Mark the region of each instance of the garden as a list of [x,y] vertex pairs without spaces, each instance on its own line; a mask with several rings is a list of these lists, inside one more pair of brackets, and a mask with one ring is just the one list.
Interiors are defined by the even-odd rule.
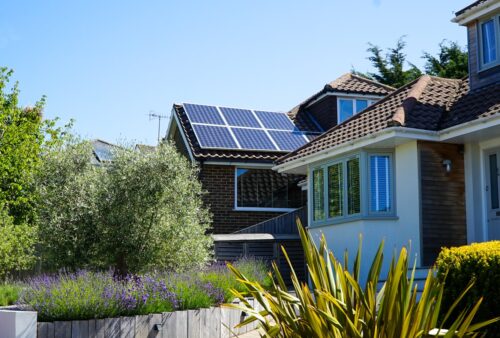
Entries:
[[[443,250],[428,276],[421,294],[415,286],[408,254],[404,248],[392,258],[386,282],[381,286],[381,266],[387,258],[382,255],[383,242],[374,258],[366,284],[360,282],[360,249],[353,262],[329,252],[324,237],[316,246],[308,233],[298,225],[310,279],[308,284],[298,280],[291,265],[292,293],[275,264],[271,268],[261,261],[246,257],[230,264],[214,262],[212,255],[211,215],[203,202],[204,192],[197,178],[198,170],[169,143],[162,144],[153,151],[139,151],[125,142],[113,148],[113,161],[95,163],[93,145],[71,133],[71,125],[58,127],[58,121],[43,119],[44,97],[33,107],[18,107],[18,84],[7,90],[12,71],[0,68],[0,305],[24,313],[36,310],[39,337],[104,336],[122,335],[129,328],[127,336],[152,336],[152,330],[161,331],[161,326],[183,328],[183,333],[169,331],[171,336],[187,336],[192,329],[199,333],[216,322],[215,336],[228,336],[231,331],[259,326],[262,334],[271,337],[419,337],[431,336],[463,337],[484,335],[498,337],[500,258],[500,241]],[[145,332],[136,333],[143,320],[147,322]],[[234,309],[231,314],[222,309]]]

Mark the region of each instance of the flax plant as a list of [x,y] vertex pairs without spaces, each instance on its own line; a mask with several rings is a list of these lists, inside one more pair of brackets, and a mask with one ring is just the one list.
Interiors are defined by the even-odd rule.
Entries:
[[[435,269],[430,269],[423,289],[420,295],[414,282],[415,264],[408,277],[409,262],[407,249],[403,248],[397,259],[392,259],[386,281],[378,288],[383,261],[383,241],[380,245],[368,273],[366,285],[362,287],[360,279],[361,240],[352,270],[348,270],[349,263],[346,254],[343,262],[339,262],[327,247],[326,240],[323,235],[317,248],[310,234],[297,221],[309,274],[310,284],[299,281],[286,252],[282,249],[290,267],[293,286],[293,292],[289,292],[277,265],[273,263],[274,282],[271,288],[265,288],[259,283],[249,279],[232,265],[227,264],[239,281],[249,290],[245,292],[232,291],[236,297],[240,299],[240,304],[229,304],[225,306],[241,309],[248,314],[248,319],[238,325],[238,327],[257,321],[265,337],[382,337],[386,338],[399,337],[474,337],[481,336],[480,330],[500,318],[473,324],[473,320],[483,300],[479,298],[473,306],[462,310],[456,318],[449,318],[467,292],[474,286],[471,282],[449,309],[441,309],[441,305],[445,284],[437,278]],[[244,297],[253,297],[255,301],[252,305]]]

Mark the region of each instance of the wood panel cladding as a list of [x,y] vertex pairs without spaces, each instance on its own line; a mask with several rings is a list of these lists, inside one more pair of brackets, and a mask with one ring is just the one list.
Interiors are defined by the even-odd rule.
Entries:
[[[465,186],[463,145],[431,142],[419,142],[420,172],[421,210],[422,260],[424,266],[433,265],[442,247],[459,246],[467,243],[466,229]],[[446,167],[442,162],[446,160],[451,161],[451,171],[447,172]]]

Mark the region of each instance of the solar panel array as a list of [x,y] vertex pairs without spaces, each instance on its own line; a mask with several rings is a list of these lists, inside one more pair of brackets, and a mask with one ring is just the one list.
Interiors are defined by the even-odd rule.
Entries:
[[285,113],[221,107],[191,104],[185,103],[184,108],[201,148],[230,149],[271,151],[289,152],[301,146],[309,141],[305,133],[299,130]]

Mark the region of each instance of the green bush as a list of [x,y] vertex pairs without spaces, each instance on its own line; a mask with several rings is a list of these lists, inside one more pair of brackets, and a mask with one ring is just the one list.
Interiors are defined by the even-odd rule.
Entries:
[[21,289],[22,288],[18,285],[4,284],[0,284],[0,306],[6,306],[15,304],[18,300]]
[[[500,241],[490,241],[492,242],[476,243],[466,246],[451,248],[445,248],[440,254],[436,263],[438,270],[438,276],[442,281],[446,277],[446,285],[443,300],[443,305],[445,309],[450,306],[472,279],[475,279],[475,285],[465,297],[465,301],[470,305],[475,303],[479,298],[483,297],[484,301],[479,310],[476,320],[479,321],[496,317],[500,315]],[[500,324],[496,323],[489,328],[490,334],[495,331],[497,337],[500,337]]]

